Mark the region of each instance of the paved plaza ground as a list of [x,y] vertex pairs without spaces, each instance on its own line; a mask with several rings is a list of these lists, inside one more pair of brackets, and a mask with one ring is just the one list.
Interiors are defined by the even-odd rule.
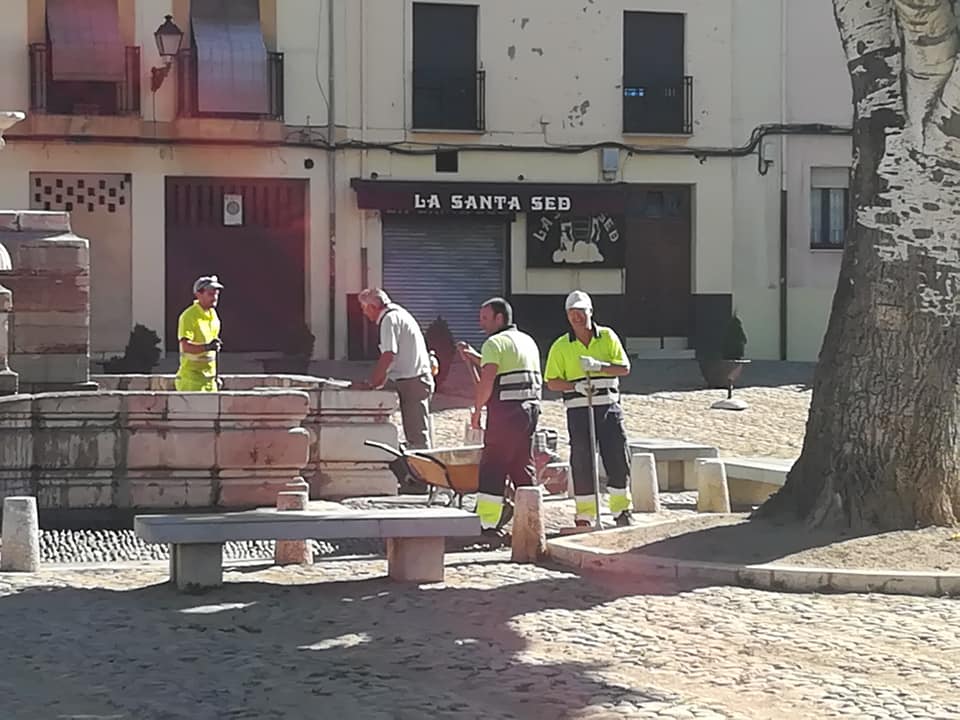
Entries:
[[[382,557],[343,557],[343,552],[377,552],[371,543],[317,548],[318,557],[339,552],[310,568],[273,568],[248,562],[271,554],[272,543],[227,546],[227,558],[248,561],[230,565],[223,588],[198,596],[176,594],[165,582],[168,570],[159,547],[147,553],[128,531],[45,532],[45,559],[85,561],[81,566],[48,566],[38,575],[0,574],[0,720],[162,720],[253,719],[416,720],[423,718],[582,720],[608,718],[898,718],[960,718],[960,604],[958,600],[880,595],[802,595],[713,586],[680,587],[666,581],[578,575],[556,569],[509,563],[506,553],[485,551],[449,555],[446,584],[414,586],[389,582]],[[638,374],[624,400],[630,435],[710,442],[727,454],[791,457],[799,452],[810,394],[803,367],[773,376],[755,367],[754,386],[737,391],[752,407],[741,414],[707,409],[723,392],[697,390],[695,380]],[[435,415],[439,441],[459,445],[467,413],[454,398]],[[569,523],[569,501],[548,502],[548,532]],[[671,514],[690,515],[696,496],[684,493],[663,496]],[[545,402],[544,423],[566,433],[560,405]],[[113,559],[140,560],[101,567],[89,562]]]
[[729,587],[682,588],[660,583],[616,583],[538,567],[509,564],[502,554],[451,556],[446,585],[404,586],[383,579],[385,564],[379,560],[332,560],[311,569],[246,569],[228,572],[226,587],[201,596],[177,595],[164,584],[166,567],[0,576],[0,690],[3,718],[22,720],[72,718],[129,720],[286,719],[555,718],[560,720],[614,718],[960,718],[960,603],[949,600],[887,596],[814,596],[777,594]]

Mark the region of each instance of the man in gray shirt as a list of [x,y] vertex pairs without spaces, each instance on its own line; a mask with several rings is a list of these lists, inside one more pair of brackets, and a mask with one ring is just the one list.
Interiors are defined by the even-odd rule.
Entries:
[[390,300],[386,292],[378,288],[363,290],[358,297],[363,313],[368,320],[378,325],[380,356],[368,383],[354,383],[353,387],[381,389],[388,379],[393,382],[398,392],[402,421],[407,447],[414,449],[426,449],[430,446],[428,426],[429,403],[434,391],[434,385],[429,354],[425,340],[418,323],[408,311]]

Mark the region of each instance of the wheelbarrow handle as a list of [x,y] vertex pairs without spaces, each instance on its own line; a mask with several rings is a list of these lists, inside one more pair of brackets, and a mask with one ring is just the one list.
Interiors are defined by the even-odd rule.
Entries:
[[380,442],[369,440],[364,441],[364,445],[381,450],[397,458],[401,458],[402,459],[406,457],[402,451]]

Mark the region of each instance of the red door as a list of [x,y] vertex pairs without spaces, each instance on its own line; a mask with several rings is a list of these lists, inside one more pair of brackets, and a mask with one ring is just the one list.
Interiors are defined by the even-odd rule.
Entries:
[[[217,274],[225,286],[218,309],[223,325],[224,352],[282,351],[289,346],[305,323],[305,268],[307,180],[174,177],[166,179],[166,340],[168,351],[177,349],[177,317],[192,301],[192,283],[201,275]],[[240,196],[241,213],[231,213],[228,225],[224,216],[224,196]]]

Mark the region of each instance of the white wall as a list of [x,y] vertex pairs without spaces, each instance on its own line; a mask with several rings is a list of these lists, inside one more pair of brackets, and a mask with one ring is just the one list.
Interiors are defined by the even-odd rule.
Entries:
[[[830,0],[529,0],[485,0],[479,4],[479,60],[487,75],[487,134],[412,132],[412,0],[335,0],[337,137],[379,142],[546,145],[620,141],[643,147],[672,146],[730,148],[744,144],[755,126],[776,121],[850,124],[849,86]],[[778,356],[780,174],[785,170],[790,196],[789,235],[791,353],[809,356],[819,341],[824,294],[835,280],[839,253],[809,250],[809,167],[849,156],[849,141],[843,138],[790,138],[786,145],[787,166],[780,166],[780,139],[766,140],[762,152],[775,163],[765,177],[757,172],[757,157],[697,159],[621,153],[619,182],[690,184],[694,194],[692,286],[697,293],[730,293],[747,329],[752,358]],[[27,175],[34,171],[131,172],[134,176],[134,320],[163,330],[163,176],[191,174],[310,178],[310,234],[307,275],[310,318],[318,356],[325,356],[329,313],[329,246],[326,153],[316,148],[217,148],[183,145],[70,145],[13,141],[0,159],[0,205],[27,207]],[[228,121],[185,121],[175,119],[175,71],[155,96],[149,90],[149,67],[160,64],[152,34],[168,11],[186,29],[186,0],[122,0],[135,6],[136,41],[142,49],[142,119],[76,118],[61,126],[73,133],[123,132],[146,139],[159,136],[230,138],[325,138],[329,97],[327,3],[316,0],[275,0],[275,44],[285,57],[286,127]],[[457,175],[436,175],[432,156],[408,157],[380,150],[339,152],[335,190],[338,227],[335,275],[337,355],[346,353],[344,296],[381,279],[380,223],[376,213],[360,213],[348,180],[356,176],[451,181],[539,181],[599,183],[599,154],[516,153],[488,154],[462,152]],[[622,15],[625,10],[686,13],[686,72],[694,77],[694,136],[622,136]],[[0,28],[0,108],[26,109],[28,101],[28,5],[34,19],[43,0],[10,1]],[[515,292],[560,293],[578,284],[602,294],[622,291],[621,271],[526,270],[523,217],[512,226],[512,288]],[[363,247],[369,252],[366,269],[360,260]],[[307,156],[316,162],[312,170],[303,169]],[[314,126],[304,135],[298,126]]]
[[[672,2],[625,0],[563,0],[484,0],[478,13],[479,60],[487,79],[487,134],[472,139],[484,143],[577,143],[611,139],[621,136],[623,28],[622,19],[624,10],[687,13],[686,39],[687,73],[694,77],[695,137],[699,144],[726,145],[731,141],[730,42],[731,0],[676,0]],[[410,124],[412,57],[412,0],[355,0],[350,3],[348,28],[367,27],[364,62],[348,63],[346,83],[349,88],[360,88],[363,64],[367,66],[364,96],[350,96],[365,105],[370,140],[393,141],[410,136],[403,131]],[[359,112],[351,106],[346,118],[352,130],[358,127]]]

